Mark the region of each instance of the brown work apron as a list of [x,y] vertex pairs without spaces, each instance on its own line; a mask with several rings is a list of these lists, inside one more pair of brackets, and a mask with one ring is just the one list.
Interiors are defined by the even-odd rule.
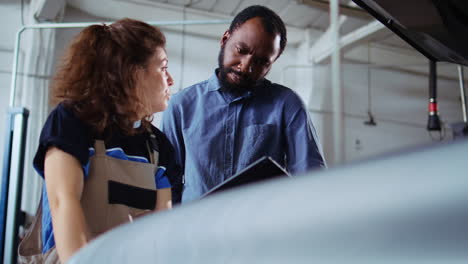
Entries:
[[[124,204],[131,204],[133,197],[118,197],[119,190],[128,189],[139,192],[143,191],[147,196],[152,194],[154,198],[151,204],[156,198],[156,188],[154,176],[157,168],[158,152],[150,150],[151,163],[144,163],[117,159],[106,155],[104,142],[100,140],[95,140],[95,154],[90,159],[89,177],[85,180],[83,190],[81,202],[87,226],[91,239],[107,231],[112,228],[129,221],[130,217],[135,217],[144,212],[145,210],[126,205]],[[49,264],[56,263],[60,263],[55,246],[42,255],[42,203],[40,203],[32,224],[18,248],[18,263],[44,263]],[[130,202],[126,203],[125,199],[130,200]]]

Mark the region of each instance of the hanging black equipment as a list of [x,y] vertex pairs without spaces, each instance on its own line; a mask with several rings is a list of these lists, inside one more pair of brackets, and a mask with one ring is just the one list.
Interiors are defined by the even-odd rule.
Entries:
[[429,64],[429,103],[428,108],[429,114],[427,128],[428,131],[441,131],[441,125],[438,111],[437,94],[437,80],[436,61],[430,59]]

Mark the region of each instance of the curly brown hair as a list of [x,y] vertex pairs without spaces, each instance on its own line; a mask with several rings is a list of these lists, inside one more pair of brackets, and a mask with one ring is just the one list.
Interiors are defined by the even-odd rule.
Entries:
[[164,35],[158,28],[137,20],[125,18],[108,25],[92,25],[87,27],[76,36],[63,58],[52,85],[52,103],[58,103],[62,102],[66,107],[71,108],[78,118],[92,127],[99,136],[109,133],[113,129],[120,129],[123,133],[131,135],[137,132],[133,127],[134,122],[142,119],[142,129],[149,129],[152,114],[137,86],[137,69],[146,68],[148,60],[153,56],[157,48],[165,46],[166,40]]

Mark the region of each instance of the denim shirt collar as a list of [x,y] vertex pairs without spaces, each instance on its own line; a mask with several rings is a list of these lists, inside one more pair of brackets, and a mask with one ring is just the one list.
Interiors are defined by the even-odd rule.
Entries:
[[220,81],[219,80],[217,76],[218,70],[217,68],[212,75],[208,80],[208,91],[216,91],[220,89],[221,87]]
[[[220,90],[221,89],[221,85],[217,75],[219,71],[217,67],[212,75],[208,80],[208,85],[207,87],[208,91],[217,91],[225,97],[226,99],[229,98],[229,101],[237,101],[241,99],[248,98],[249,98],[255,95],[256,91],[249,91],[240,96],[236,97]],[[257,88],[261,89],[261,86]],[[266,79],[264,80],[268,82]]]

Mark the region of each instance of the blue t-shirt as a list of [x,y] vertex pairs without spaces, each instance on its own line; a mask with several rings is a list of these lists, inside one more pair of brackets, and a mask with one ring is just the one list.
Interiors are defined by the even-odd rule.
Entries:
[[[80,163],[83,169],[84,180],[88,179],[89,158],[95,154],[94,144],[94,140],[100,138],[93,135],[92,130],[89,126],[76,117],[72,110],[67,108],[63,104],[59,104],[50,114],[41,132],[38,149],[34,158],[33,164],[36,171],[44,178],[44,165],[45,155],[48,149],[53,146],[75,157]],[[150,159],[147,144],[150,134],[145,132],[130,136],[126,135],[115,129],[110,137],[105,138],[106,155],[120,159],[138,162],[149,163]],[[152,127],[153,133],[156,137],[157,144],[153,144],[159,153],[158,168],[155,174],[155,183],[158,189],[170,188],[172,183],[179,185],[179,178],[180,170],[174,162],[173,151],[172,147],[166,137],[157,128]],[[55,245],[50,209],[45,184],[43,188],[42,205],[43,214],[42,219],[42,231],[43,253],[44,253]]]

